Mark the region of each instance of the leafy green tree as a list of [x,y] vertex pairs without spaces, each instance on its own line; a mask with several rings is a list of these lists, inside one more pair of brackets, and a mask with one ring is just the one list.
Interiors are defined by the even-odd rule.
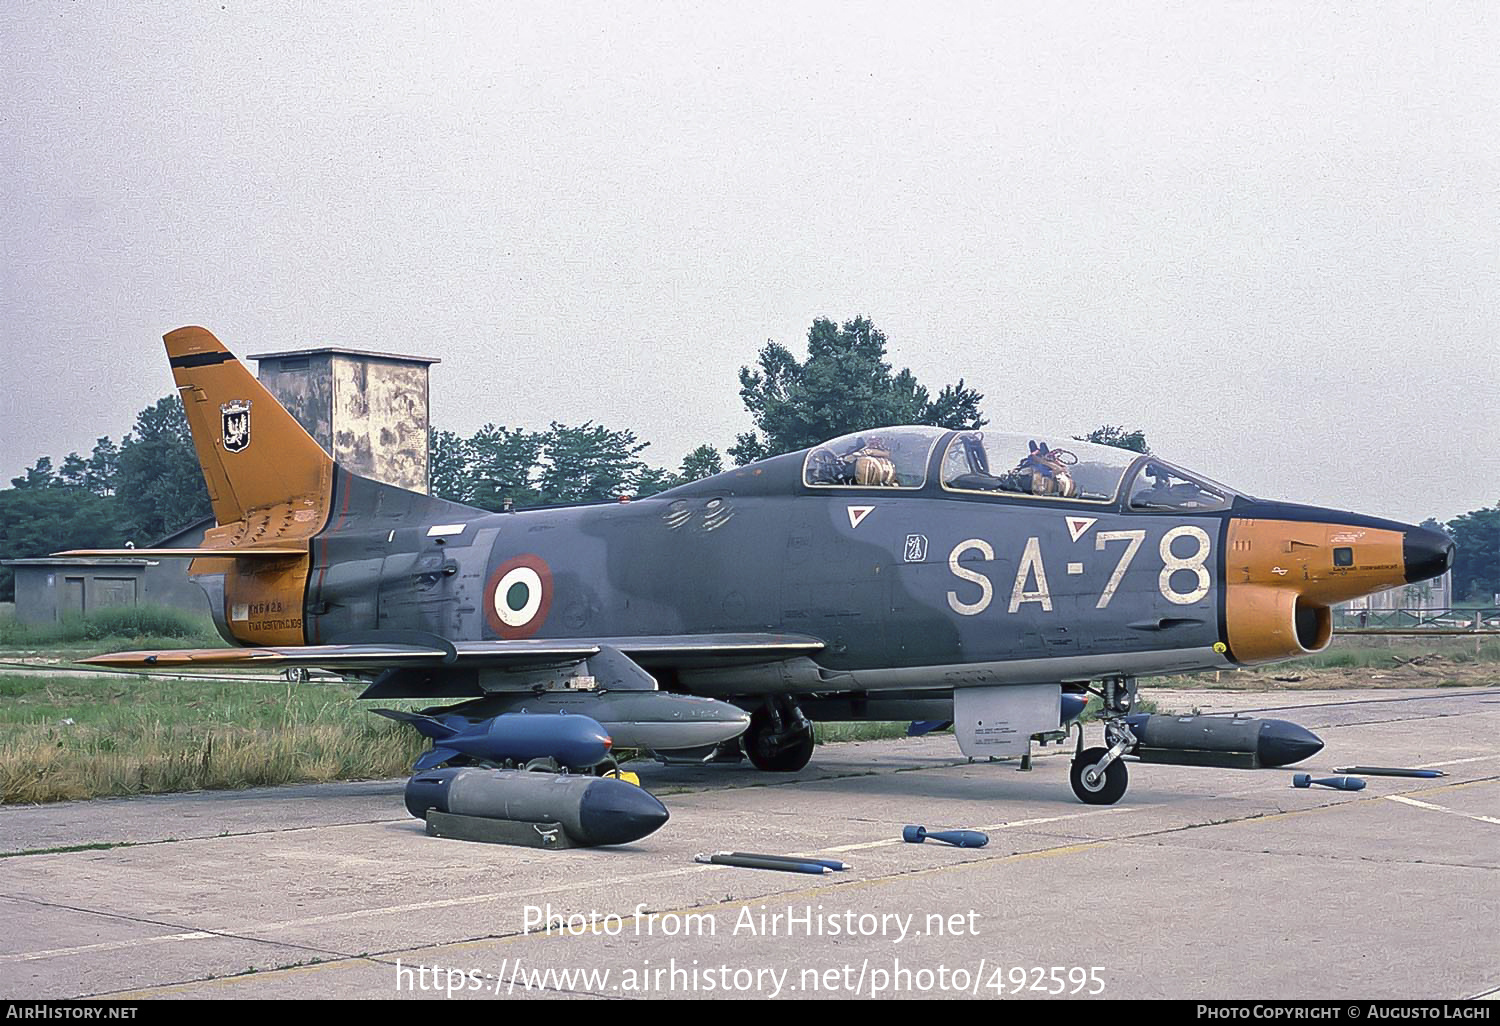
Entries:
[[1138,430],[1128,430],[1124,426],[1104,425],[1083,436],[1073,436],[1078,440],[1111,446],[1145,454],[1150,454],[1144,431]]
[[702,444],[684,457],[676,483],[687,483],[720,473],[724,470],[722,456],[712,445]]
[[119,458],[119,447],[107,436],[99,437],[89,459],[85,482],[85,486],[96,494],[106,496],[114,494]]
[[189,428],[179,396],[168,395],[140,412],[133,430],[124,440],[119,450],[116,494],[129,538],[143,544],[211,514],[205,482],[193,447]]
[[57,483],[66,487],[81,488],[87,488],[87,481],[88,463],[76,452],[70,452],[63,462],[58,474]]
[[[33,558],[72,548],[116,547],[125,541],[113,499],[95,495],[85,489],[58,485],[54,487],[21,486],[0,491],[0,560]],[[0,601],[14,600],[14,581],[12,568],[0,566]]]
[[26,470],[24,476],[10,479],[12,484],[15,488],[37,489],[49,487],[56,483],[56,476],[54,472],[51,458],[47,456],[41,456],[34,465]]
[[[667,470],[649,467],[638,455],[648,446],[628,430],[618,431],[588,422],[575,428],[554,422],[545,433],[487,424],[467,439],[452,431],[433,431],[430,438],[431,493],[435,496],[498,512],[508,504],[517,509],[543,504],[606,501],[625,495],[645,497],[688,480]],[[723,462],[716,451],[705,445],[691,453],[683,466],[697,474],[704,467],[721,468]]]
[[508,499],[517,507],[535,505],[541,498],[537,484],[543,447],[550,444],[551,436],[487,424],[466,441],[472,483],[469,502],[484,509],[501,510]]
[[840,325],[823,317],[815,320],[808,333],[808,358],[802,363],[784,346],[771,340],[760,350],[757,368],[740,368],[741,396],[759,431],[739,435],[729,454],[739,466],[769,456],[804,448],[849,432],[896,424],[927,424],[955,428],[978,428],[986,423],[977,410],[983,395],[959,382],[943,388],[935,402],[907,368],[895,374],[886,359],[887,337],[862,315]]
[[468,449],[468,440],[451,431],[431,430],[429,442],[429,493],[435,497],[466,504],[472,503],[473,481],[470,455]]
[[1455,557],[1453,569],[1453,594],[1457,597],[1489,602],[1500,589],[1500,503],[1493,507],[1483,508],[1461,515],[1449,523],[1448,532],[1455,545]]
[[600,501],[634,493],[641,475],[647,468],[638,455],[650,444],[639,441],[633,432],[628,430],[613,431],[590,421],[573,428],[553,421],[545,439],[543,460],[538,480],[541,502],[545,504]]
[[667,469],[643,466],[636,475],[630,494],[634,497],[647,497],[677,486],[683,482],[677,475]]

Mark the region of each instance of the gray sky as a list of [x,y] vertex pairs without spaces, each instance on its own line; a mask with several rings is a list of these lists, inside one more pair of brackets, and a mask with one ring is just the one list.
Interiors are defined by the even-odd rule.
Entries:
[[202,323],[239,353],[329,343],[435,355],[433,421],[467,434],[486,421],[532,427],[591,418],[651,440],[648,458],[671,467],[700,441],[725,446],[748,427],[735,373],[769,337],[801,349],[812,318],[869,315],[891,340],[891,359],[934,389],[960,376],[986,394],[984,410],[997,429],[1070,434],[1108,422],[1143,427],[1159,454],[1250,492],[1411,519],[1452,516],[1500,498],[1500,4],[816,4],[256,5],[228,2],[151,5],[16,3],[0,5],[0,377],[0,477],[128,430],[136,411],[172,389],[159,335],[180,324]]

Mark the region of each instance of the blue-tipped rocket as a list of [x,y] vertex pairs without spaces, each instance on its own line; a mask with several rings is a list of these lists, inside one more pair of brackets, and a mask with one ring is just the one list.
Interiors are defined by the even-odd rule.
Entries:
[[903,840],[909,843],[922,843],[926,840],[940,841],[954,846],[966,848],[979,848],[987,845],[989,838],[984,832],[969,830],[927,831],[925,827],[913,825],[903,827]]
[[909,723],[907,730],[907,737],[920,737],[930,733],[945,730],[952,726],[952,720],[916,720]]
[[624,844],[646,836],[665,824],[670,816],[664,805],[650,793],[621,779],[470,767],[448,767],[414,774],[407,782],[404,801],[410,814],[425,819],[429,810],[456,815],[528,823],[558,823],[575,845],[590,846]]
[[1133,714],[1126,719],[1139,744],[1129,752],[1146,762],[1248,768],[1284,766],[1307,758],[1323,749],[1323,741],[1303,727],[1285,720],[1242,718],[1210,715],[1174,716],[1159,714]]
[[1346,791],[1359,791],[1365,788],[1366,782],[1358,777],[1344,776],[1321,778],[1312,778],[1310,774],[1298,773],[1293,776],[1293,787],[1305,789],[1315,785]]
[[598,722],[587,716],[575,714],[509,713],[472,723],[465,717],[453,714],[438,717],[377,707],[373,712],[410,725],[434,742],[434,747],[419,757],[413,768],[417,771],[426,770],[461,755],[489,763],[516,762],[552,758],[561,766],[583,768],[595,767],[608,755],[612,742],[610,736]]
[[739,858],[754,858],[771,861],[802,864],[809,863],[823,866],[832,871],[846,871],[852,867],[841,860],[816,857],[805,857],[730,851],[718,851],[715,855]]
[[719,853],[701,853],[695,856],[695,861],[699,863],[721,865],[742,868],[747,868],[818,875],[828,875],[835,870],[818,860],[800,860],[747,853],[717,852]]
[[1445,771],[1433,769],[1388,767],[1350,766],[1352,767],[1335,767],[1335,772],[1343,774],[1353,774],[1430,779],[1444,777],[1448,775]]

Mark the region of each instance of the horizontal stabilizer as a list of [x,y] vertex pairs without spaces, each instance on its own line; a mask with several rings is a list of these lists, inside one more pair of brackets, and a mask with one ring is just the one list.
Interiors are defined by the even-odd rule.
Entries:
[[102,558],[143,558],[152,559],[175,558],[260,558],[264,559],[302,557],[309,555],[307,547],[276,547],[234,548],[141,548],[69,550],[52,554],[57,557]]

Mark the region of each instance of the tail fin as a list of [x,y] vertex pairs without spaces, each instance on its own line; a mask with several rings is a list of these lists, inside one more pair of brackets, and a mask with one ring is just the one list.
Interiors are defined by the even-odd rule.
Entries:
[[[251,513],[281,506],[313,511],[319,520],[327,516],[333,481],[333,460],[251,373],[205,328],[192,326],[175,329],[164,337],[168,357],[183,403],[217,522],[221,525],[248,520]],[[307,515],[296,511],[299,520]]]

